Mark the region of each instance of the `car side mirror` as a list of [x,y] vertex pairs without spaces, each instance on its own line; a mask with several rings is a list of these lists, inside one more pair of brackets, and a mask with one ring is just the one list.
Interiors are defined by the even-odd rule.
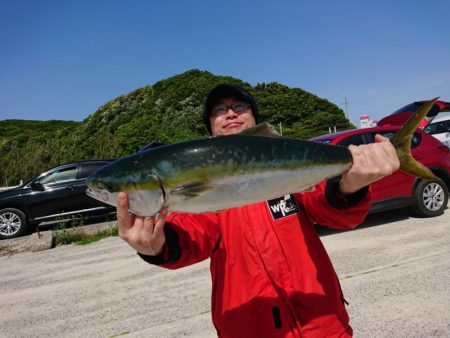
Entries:
[[32,182],[31,185],[30,184],[32,190],[36,190],[41,191],[45,190],[44,187],[39,181],[34,181],[36,182]]

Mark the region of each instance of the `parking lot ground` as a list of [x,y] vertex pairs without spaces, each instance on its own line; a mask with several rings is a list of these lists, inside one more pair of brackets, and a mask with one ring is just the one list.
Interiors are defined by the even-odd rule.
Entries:
[[[111,337],[117,335],[132,337],[215,337],[210,318],[210,298],[211,286],[208,261],[179,270],[171,271],[151,266],[139,259],[135,252],[116,236],[86,246],[68,245],[41,252],[25,252],[0,257],[0,337]],[[318,231],[338,273],[348,306],[355,337],[450,337],[450,211],[447,207],[444,215],[432,219],[412,218],[407,212],[399,211],[371,215],[364,224],[352,231],[337,231],[318,227]]]

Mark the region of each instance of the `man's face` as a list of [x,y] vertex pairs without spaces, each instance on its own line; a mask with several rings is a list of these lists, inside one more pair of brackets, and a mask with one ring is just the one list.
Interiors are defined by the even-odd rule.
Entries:
[[225,98],[216,102],[213,106],[210,115],[210,121],[212,133],[213,136],[226,135],[230,135],[238,133],[248,128],[255,126],[255,120],[253,116],[252,111],[248,104],[243,100],[232,98]]

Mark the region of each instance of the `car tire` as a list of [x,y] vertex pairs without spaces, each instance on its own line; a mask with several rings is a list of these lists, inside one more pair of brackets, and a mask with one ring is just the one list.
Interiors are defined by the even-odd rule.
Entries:
[[5,208],[0,210],[0,239],[6,239],[18,237],[24,234],[27,230],[27,219],[25,214],[21,210],[13,208]]
[[417,186],[415,192],[414,199],[414,203],[412,207],[413,212],[420,216],[427,217],[432,217],[437,216],[443,214],[448,202],[448,191],[447,187],[443,181],[438,181],[422,180]]

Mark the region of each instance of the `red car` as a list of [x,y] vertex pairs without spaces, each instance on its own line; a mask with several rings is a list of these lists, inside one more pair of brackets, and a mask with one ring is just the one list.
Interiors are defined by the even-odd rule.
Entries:
[[[372,203],[370,213],[410,206],[415,213],[425,217],[430,217],[442,214],[448,203],[448,193],[450,186],[450,149],[430,135],[417,128],[411,143],[411,152],[415,159],[429,168],[441,180],[431,181],[419,179],[400,170],[372,184]],[[352,130],[319,136],[310,140],[343,146],[373,143],[375,134],[380,134],[387,137],[392,137],[401,126],[386,126]]]
[[[422,105],[429,101],[416,101],[401,108],[389,115],[378,121],[377,126],[381,126],[392,125],[402,126]],[[423,128],[427,126],[435,116],[442,112],[450,112],[450,102],[440,101],[436,101],[424,119],[419,125],[419,128]]]

